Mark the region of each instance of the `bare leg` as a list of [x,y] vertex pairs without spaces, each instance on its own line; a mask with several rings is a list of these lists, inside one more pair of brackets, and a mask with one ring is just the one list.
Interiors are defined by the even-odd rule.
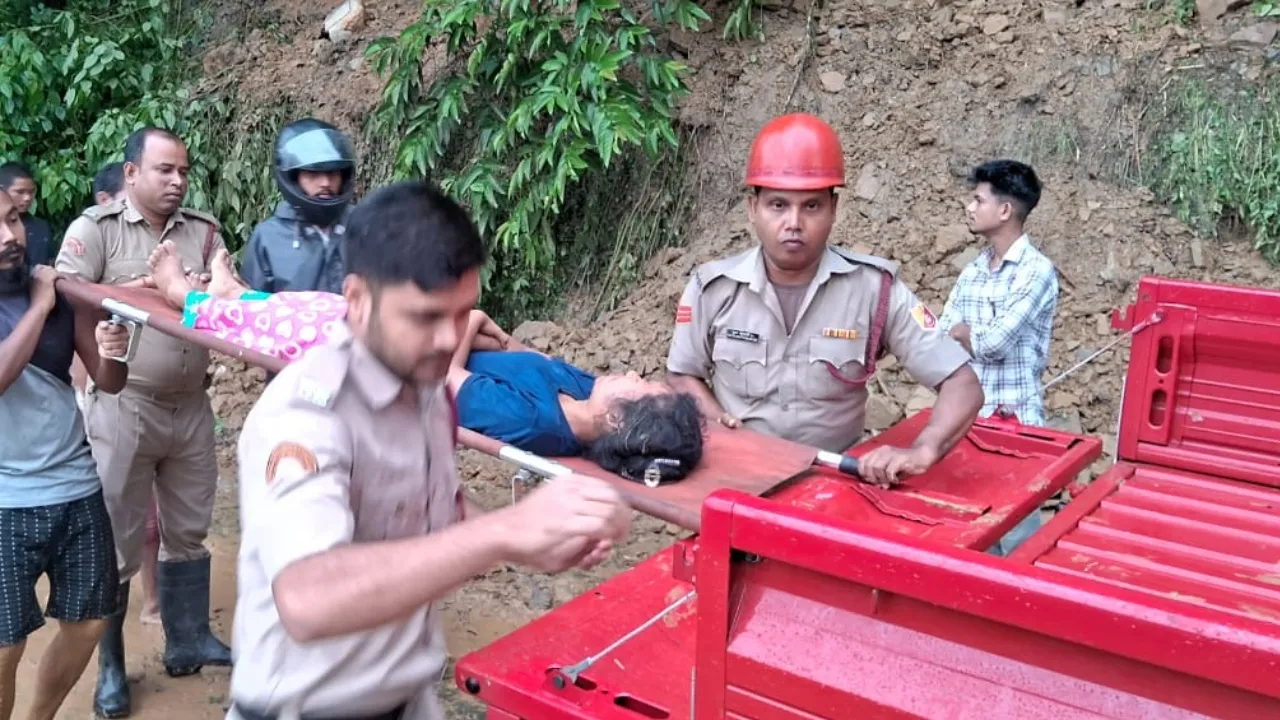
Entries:
[[239,277],[229,253],[225,248],[221,248],[215,253],[211,263],[211,278],[208,289],[210,294],[225,299],[237,299],[242,294],[252,289]]
[[60,622],[58,632],[45,651],[38,672],[34,699],[28,714],[28,720],[55,720],[58,710],[70,691],[82,675],[106,624],[104,620],[91,620],[79,622]]
[[10,720],[15,702],[16,688],[16,671],[20,660],[25,649],[25,640],[17,645],[0,648],[0,720]]
[[152,278],[155,285],[172,307],[179,310],[184,309],[187,294],[194,289],[183,268],[180,258],[172,241],[164,241],[158,245],[149,258],[148,263],[152,271]]

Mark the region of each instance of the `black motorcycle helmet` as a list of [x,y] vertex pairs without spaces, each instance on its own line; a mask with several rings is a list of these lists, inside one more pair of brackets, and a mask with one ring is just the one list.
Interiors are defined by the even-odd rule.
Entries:
[[[283,127],[277,139],[274,157],[274,176],[286,202],[293,206],[305,222],[321,226],[330,226],[341,217],[352,196],[356,166],[355,155],[349,140],[332,125],[313,118],[303,118]],[[298,173],[305,170],[319,172],[342,171],[342,193],[329,198],[313,198],[306,195],[298,185]]]

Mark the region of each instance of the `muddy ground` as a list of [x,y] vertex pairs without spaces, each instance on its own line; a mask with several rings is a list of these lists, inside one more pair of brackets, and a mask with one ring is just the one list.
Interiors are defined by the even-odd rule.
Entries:
[[[704,130],[697,154],[697,208],[686,246],[665,251],[648,265],[645,280],[619,309],[594,323],[530,323],[516,334],[595,373],[627,368],[660,376],[678,295],[694,264],[750,245],[737,184],[752,135],[770,117],[792,109],[819,113],[835,125],[846,143],[849,182],[832,242],[898,259],[905,279],[939,313],[955,275],[980,247],[964,228],[965,172],[975,162],[998,155],[1033,161],[1047,186],[1029,227],[1034,240],[1059,266],[1062,288],[1050,373],[1053,377],[1113,339],[1108,313],[1132,299],[1134,283],[1145,273],[1277,287],[1277,274],[1239,237],[1199,238],[1134,183],[1146,151],[1140,126],[1172,78],[1190,66],[1217,68],[1224,81],[1248,83],[1275,69],[1266,48],[1239,39],[1255,22],[1239,11],[1202,26],[1174,27],[1144,0],[1030,1],[828,0],[822,10],[800,0],[767,6],[764,42],[723,43],[717,25],[701,35],[681,34],[672,38],[694,72],[681,120]],[[368,0],[369,20],[354,39],[338,44],[316,39],[328,4],[269,0],[257,4],[224,3],[219,19],[224,41],[210,49],[204,65],[211,82],[238,83],[250,98],[291,100],[350,130],[376,105],[379,85],[359,55],[371,38],[410,23],[417,2]],[[453,657],[478,648],[674,541],[676,532],[661,522],[638,516],[632,538],[609,563],[591,572],[548,577],[504,567],[474,580],[446,604],[449,645]],[[210,546],[215,558],[215,628],[226,638],[232,612],[237,534],[234,451],[237,430],[260,389],[260,372],[220,361],[212,397],[220,420],[221,487]],[[128,631],[132,666],[139,671],[135,718],[220,718],[226,698],[227,672],[207,669],[197,678],[168,679],[157,662],[161,630],[136,623],[137,587]],[[1127,349],[1124,344],[1056,386],[1047,397],[1056,425],[1112,439]],[[874,432],[931,403],[933,394],[916,386],[890,360],[873,388],[868,431]],[[465,483],[483,505],[510,501],[509,468],[468,451],[462,462]],[[90,717],[92,665],[61,717]],[[481,717],[480,710],[455,694],[445,678],[452,718]],[[19,679],[29,678],[49,630],[36,635]]]

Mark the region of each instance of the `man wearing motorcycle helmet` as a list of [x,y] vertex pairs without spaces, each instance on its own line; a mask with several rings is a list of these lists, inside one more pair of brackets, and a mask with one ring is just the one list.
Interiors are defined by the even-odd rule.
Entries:
[[284,198],[272,216],[257,226],[243,252],[241,276],[255,290],[272,293],[287,291],[322,291],[340,294],[345,273],[341,241],[353,191],[356,167],[354,151],[348,138],[332,125],[313,118],[305,118],[286,125],[281,131],[275,146],[274,176]]

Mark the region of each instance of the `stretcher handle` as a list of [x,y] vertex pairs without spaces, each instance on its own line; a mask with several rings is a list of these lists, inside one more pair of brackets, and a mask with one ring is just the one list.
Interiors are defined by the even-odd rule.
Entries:
[[815,462],[817,464],[832,468],[844,474],[860,478],[859,465],[857,458],[827,451],[818,451]]

